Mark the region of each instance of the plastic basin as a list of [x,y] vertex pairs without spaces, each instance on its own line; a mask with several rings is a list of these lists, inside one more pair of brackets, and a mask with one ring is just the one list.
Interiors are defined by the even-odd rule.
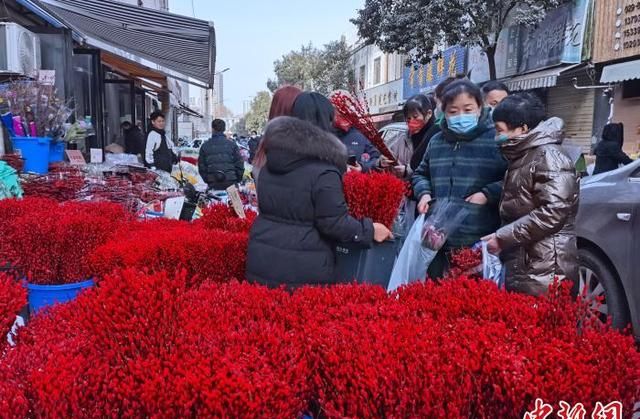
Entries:
[[14,150],[20,154],[24,160],[24,171],[40,174],[47,174],[49,166],[51,138],[45,137],[13,137],[12,142]]
[[88,280],[82,282],[60,285],[40,285],[27,283],[26,287],[28,291],[28,299],[30,311],[34,313],[39,311],[44,308],[60,303],[65,303],[74,300],[81,291],[94,286],[94,280]]
[[49,156],[49,163],[53,163],[62,162],[64,159],[65,145],[65,141],[53,141],[50,143]]

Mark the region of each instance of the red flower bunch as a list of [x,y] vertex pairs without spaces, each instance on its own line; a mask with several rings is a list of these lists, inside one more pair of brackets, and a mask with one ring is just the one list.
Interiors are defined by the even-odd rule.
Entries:
[[96,249],[90,260],[93,271],[98,277],[110,273],[117,269],[132,268],[154,272],[165,271],[173,273],[182,270],[186,271],[192,285],[206,281],[227,282],[233,279],[240,280],[244,279],[248,241],[248,233],[244,232],[237,233],[220,230],[209,230],[203,227],[203,223],[195,224],[184,222],[163,220],[142,222],[130,225],[128,229],[123,229],[110,240]]
[[26,298],[27,296],[25,288],[20,284],[10,275],[0,273],[0,339],[4,340],[12,326],[15,320],[17,315],[27,302]]
[[230,206],[220,204],[210,206],[203,211],[203,216],[195,223],[201,224],[208,229],[214,229],[232,232],[249,232],[253,223],[257,217],[257,213],[251,210],[245,210],[245,214],[246,218],[242,219],[238,217],[234,210]]
[[298,324],[294,314],[287,311],[290,296],[285,292],[239,284],[210,286],[187,292],[185,273],[170,278],[166,273],[148,275],[127,271],[107,278],[94,289],[82,295],[73,303],[55,307],[47,316],[38,316],[20,336],[18,345],[0,364],[0,410],[8,418],[39,417],[154,417],[163,418],[186,417],[297,417],[304,411],[310,392],[310,368],[293,327]]
[[451,252],[449,256],[450,268],[447,276],[451,278],[456,278],[465,275],[470,275],[482,273],[482,249],[462,248]]
[[365,217],[370,218],[375,222],[382,223],[391,229],[398,214],[405,191],[405,183],[394,176],[386,173],[376,173],[364,174],[356,172],[349,172],[344,177],[343,181],[345,198],[351,215],[356,218],[360,219]]
[[190,290],[186,275],[146,274],[128,271],[111,276],[70,304],[53,308],[49,315],[39,316],[18,336],[20,342],[0,363],[0,410],[10,417],[80,417],[299,417],[302,412],[332,417],[522,417],[538,397],[558,409],[561,399],[573,405],[582,402],[590,413],[597,402],[621,401],[628,413],[640,395],[640,356],[631,337],[583,322],[584,305],[571,300],[568,284],[555,285],[546,297],[539,298],[500,292],[491,283],[460,278],[439,283],[413,284],[389,296],[379,287],[356,285],[301,289],[291,294],[243,283],[209,284]]
[[0,222],[0,228],[2,259],[12,265],[20,275],[29,277],[30,282],[38,284],[63,284],[85,280],[94,274],[88,261],[89,255],[99,246],[105,243],[116,230],[130,219],[120,205],[105,203],[69,203],[59,204],[53,201],[39,199],[27,198],[21,201],[3,202],[0,206],[0,217],[13,213],[13,217]]
[[337,112],[350,122],[352,126],[358,129],[380,152],[384,156],[393,162],[396,162],[396,158],[386,145],[382,136],[372,119],[366,103],[359,100],[346,92],[337,92],[331,95],[330,99]]

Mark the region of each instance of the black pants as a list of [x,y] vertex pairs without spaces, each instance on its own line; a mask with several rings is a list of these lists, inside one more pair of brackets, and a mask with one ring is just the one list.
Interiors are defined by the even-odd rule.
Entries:
[[449,261],[447,255],[450,250],[444,248],[439,251],[434,259],[429,266],[427,273],[429,279],[436,280],[442,279],[449,268]]

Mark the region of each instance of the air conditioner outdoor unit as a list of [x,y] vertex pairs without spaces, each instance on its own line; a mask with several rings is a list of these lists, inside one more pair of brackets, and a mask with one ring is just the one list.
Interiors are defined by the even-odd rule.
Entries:
[[7,73],[31,77],[35,77],[40,67],[41,62],[40,53],[40,42],[37,35],[14,23],[0,22],[0,73]]

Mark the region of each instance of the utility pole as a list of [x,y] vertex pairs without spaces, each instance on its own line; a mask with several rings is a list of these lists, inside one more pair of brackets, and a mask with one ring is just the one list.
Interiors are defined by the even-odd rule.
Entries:
[[[211,127],[212,118],[213,114],[213,110],[211,108],[211,96],[213,93],[213,89],[206,88],[205,93],[205,105],[204,103],[205,113],[204,118],[205,130],[209,130]],[[214,74],[214,81],[216,76],[218,76],[230,70],[230,68],[226,68]]]

